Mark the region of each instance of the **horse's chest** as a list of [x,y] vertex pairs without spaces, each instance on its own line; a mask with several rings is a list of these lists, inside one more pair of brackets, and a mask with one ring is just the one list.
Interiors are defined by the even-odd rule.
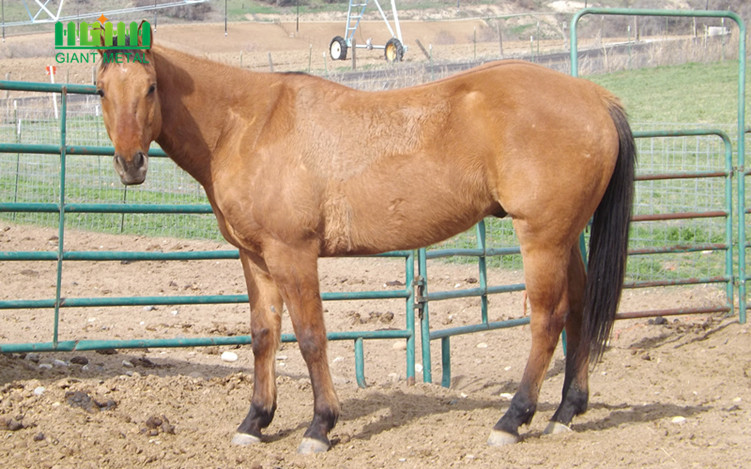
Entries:
[[221,213],[217,217],[225,235],[231,243],[259,253],[270,239],[293,245],[312,236],[318,236],[317,232],[320,224],[320,197],[313,190],[315,186],[301,176],[293,181],[277,168],[277,173],[269,172],[262,172],[255,176],[237,174],[222,180],[222,184],[215,188],[215,211]]

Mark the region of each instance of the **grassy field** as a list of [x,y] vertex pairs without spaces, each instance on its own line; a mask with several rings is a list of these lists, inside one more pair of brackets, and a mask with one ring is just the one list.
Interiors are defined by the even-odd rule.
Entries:
[[[735,139],[733,123],[736,117],[737,62],[696,64],[631,71],[588,78],[605,86],[622,98],[628,109],[634,129],[720,128],[728,131]],[[178,204],[202,204],[207,202],[199,185],[167,159],[153,159],[149,177],[143,186],[125,190],[116,178],[109,157],[70,156],[68,161],[66,201],[71,202]],[[75,228],[115,233],[136,233],[144,235],[220,239],[212,215],[90,214],[71,214],[66,217],[66,225]],[[637,184],[635,214],[667,213],[724,210],[724,179],[716,178],[641,182]],[[725,169],[723,147],[716,137],[639,139],[639,174],[684,171],[715,171]],[[0,202],[59,202],[59,161],[55,156],[0,154]],[[725,242],[725,228],[723,219],[700,219],[634,223],[632,227],[632,248],[640,248]],[[724,261],[723,252],[641,256],[630,263],[629,274],[632,279],[674,278],[680,276],[698,277],[721,274]],[[59,143],[59,128],[54,120],[26,120],[19,138],[15,122],[0,125],[0,142]],[[89,116],[71,116],[68,120],[68,143],[86,145],[108,144],[100,118]],[[488,220],[488,242],[491,247],[508,247],[517,244],[509,220]],[[5,213],[0,215],[5,220],[54,225],[58,222],[54,214]],[[466,234],[443,243],[440,247],[477,247],[473,229]],[[516,269],[521,267],[520,255],[493,258],[490,264]],[[676,258],[685,268],[675,270]]]
[[[587,78],[607,88],[620,97],[628,109],[631,120],[638,129],[641,124],[658,123],[701,124],[705,126],[726,126],[736,123],[737,116],[738,61],[726,61],[712,64],[692,63],[680,66],[649,68],[603,75],[588,76]],[[746,102],[746,113],[751,107],[751,103]]]

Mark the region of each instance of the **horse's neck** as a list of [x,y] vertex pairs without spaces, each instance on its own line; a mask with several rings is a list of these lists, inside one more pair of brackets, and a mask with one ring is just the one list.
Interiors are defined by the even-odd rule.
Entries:
[[[207,189],[211,184],[211,164],[218,147],[227,136],[226,127],[234,102],[226,87],[227,75],[244,72],[165,48],[155,48],[154,53],[162,117],[162,132],[156,140],[168,155]],[[243,74],[245,79],[256,76]]]

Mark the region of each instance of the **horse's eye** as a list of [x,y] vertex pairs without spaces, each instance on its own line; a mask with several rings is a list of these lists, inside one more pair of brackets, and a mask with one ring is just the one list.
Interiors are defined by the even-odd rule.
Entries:
[[105,96],[103,95],[105,95],[103,90],[101,89],[97,89],[97,91],[96,91],[98,95],[102,98]]
[[152,95],[156,89],[156,84],[151,84],[147,92],[147,95]]

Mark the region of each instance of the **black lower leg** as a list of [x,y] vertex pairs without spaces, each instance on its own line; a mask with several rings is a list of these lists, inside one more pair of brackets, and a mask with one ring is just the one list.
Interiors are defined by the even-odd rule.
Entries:
[[536,403],[532,402],[527,393],[522,393],[520,390],[513,398],[509,407],[506,412],[493,428],[513,435],[518,436],[518,426],[530,423],[536,410]]
[[330,443],[327,436],[329,432],[335,425],[338,419],[338,415],[330,410],[329,409],[321,411],[316,410],[313,420],[304,435],[305,438],[312,438],[320,441],[330,446]]
[[569,425],[574,416],[582,414],[586,411],[588,403],[588,392],[577,389],[573,386],[566,391],[561,403],[551,420],[561,423],[565,425]]
[[275,403],[270,410],[265,410],[262,406],[252,403],[248,414],[238,428],[238,433],[248,434],[261,438],[261,429],[265,428],[270,424],[273,419],[276,408]]
[[587,410],[588,404],[588,390],[581,387],[574,378],[577,373],[574,354],[567,358],[566,374],[563,387],[561,403],[551,420],[561,423],[565,425],[569,425],[574,416],[582,414]]

